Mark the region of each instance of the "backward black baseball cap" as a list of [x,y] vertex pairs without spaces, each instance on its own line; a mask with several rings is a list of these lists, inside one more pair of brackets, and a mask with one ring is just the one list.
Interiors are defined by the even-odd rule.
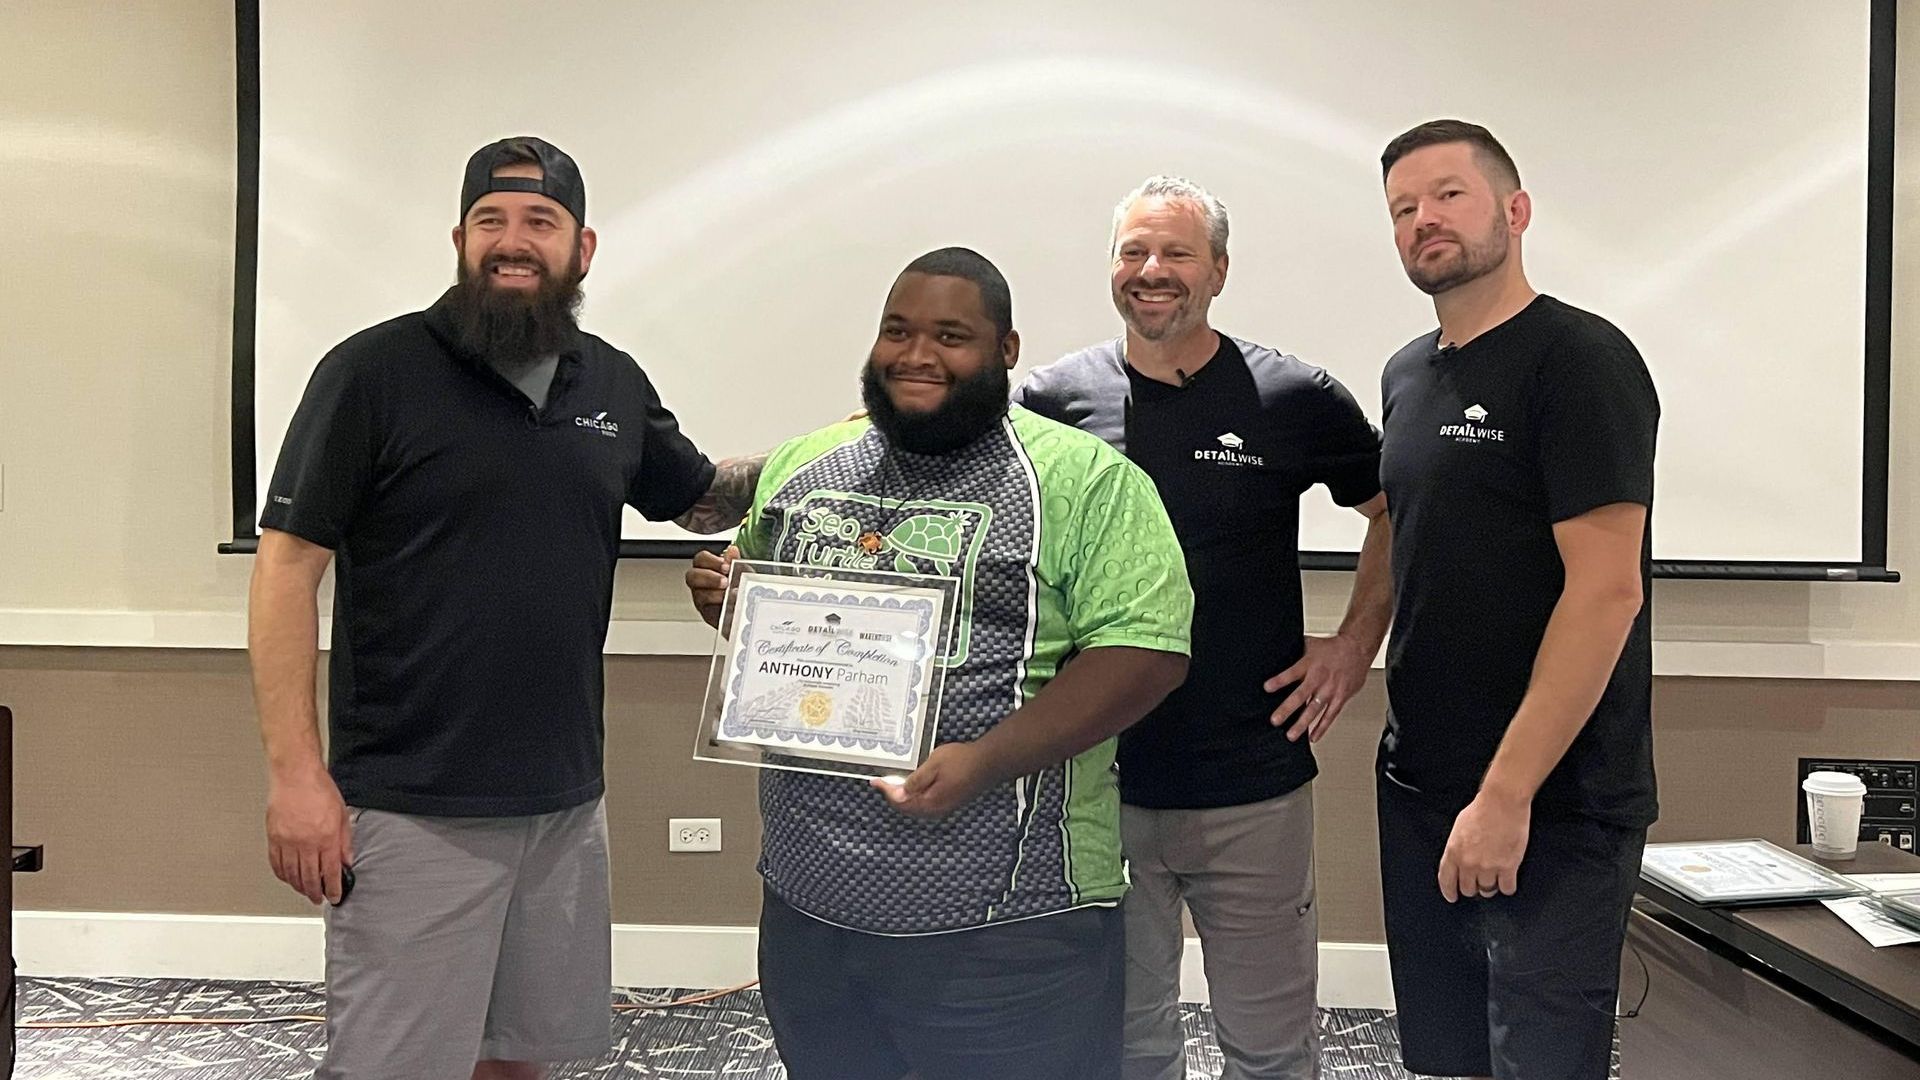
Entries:
[[[585,225],[585,188],[577,166],[571,157],[543,139],[531,135],[498,140],[476,151],[467,162],[461,197],[460,218],[462,222],[474,203],[489,192],[502,191],[525,192],[546,196],[566,208],[580,225]],[[522,152],[532,152],[543,175],[538,178],[493,175],[495,170],[505,165],[520,163]]]

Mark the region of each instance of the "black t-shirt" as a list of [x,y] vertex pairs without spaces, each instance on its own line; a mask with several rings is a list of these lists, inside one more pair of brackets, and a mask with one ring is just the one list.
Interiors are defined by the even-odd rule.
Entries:
[[[1552,526],[1614,502],[1652,506],[1658,399],[1646,366],[1632,343],[1608,321],[1542,294],[1513,318],[1455,349],[1439,350],[1437,330],[1396,352],[1383,373],[1383,480],[1392,517],[1396,612],[1388,656],[1389,717],[1378,760],[1388,779],[1456,807],[1470,802],[1528,687],[1544,631],[1564,586],[1564,570]],[[1598,707],[1535,797],[1535,811],[1581,814],[1628,826],[1645,826],[1657,816],[1651,746],[1650,523],[1641,548],[1643,604]]]
[[1299,499],[1313,484],[1325,484],[1340,505],[1355,506],[1378,494],[1379,438],[1350,394],[1325,371],[1268,349],[1221,335],[1219,350],[1184,387],[1154,381],[1125,365],[1119,340],[1096,345],[1029,374],[1015,400],[1033,411],[1098,435],[1128,454],[1154,481],[1181,541],[1195,598],[1188,679],[1140,722],[1121,734],[1118,749],[1122,801],[1153,808],[1194,808],[1238,805],[1283,795],[1312,779],[1317,768],[1308,742],[1292,742],[1269,719],[1287,691],[1269,695],[1261,685],[1303,655],[1303,624],[1298,549]]
[[331,771],[351,805],[423,815],[498,816],[549,813],[591,800],[603,792],[603,659],[624,502],[656,521],[683,514],[710,485],[714,466],[688,441],[633,359],[585,332],[561,355],[545,407],[537,406],[496,370],[454,351],[444,303],[403,316],[351,336],[320,361],[288,430],[260,524],[335,550],[335,591],[330,678]]

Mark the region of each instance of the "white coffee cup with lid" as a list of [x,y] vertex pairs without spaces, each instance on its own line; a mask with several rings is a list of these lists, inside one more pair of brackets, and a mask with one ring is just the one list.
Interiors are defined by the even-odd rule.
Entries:
[[1801,784],[1806,798],[1811,841],[1816,853],[1825,857],[1850,858],[1856,854],[1866,786],[1858,776],[1844,772],[1818,771],[1810,774]]

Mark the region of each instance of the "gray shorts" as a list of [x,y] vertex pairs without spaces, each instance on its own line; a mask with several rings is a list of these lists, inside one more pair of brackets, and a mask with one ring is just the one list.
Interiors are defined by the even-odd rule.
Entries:
[[546,815],[494,818],[427,817],[353,808],[355,886],[348,900],[327,912],[327,1051],[316,1076],[328,1080],[467,1080],[478,1060],[551,1062],[599,1058],[609,1050],[611,962],[608,860],[604,808],[599,800]]

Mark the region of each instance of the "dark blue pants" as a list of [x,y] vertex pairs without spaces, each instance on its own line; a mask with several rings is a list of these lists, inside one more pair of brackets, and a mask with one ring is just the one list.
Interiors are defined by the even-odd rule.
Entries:
[[1124,1003],[1124,923],[1117,908],[1089,908],[978,929],[926,936],[890,937],[853,931],[820,922],[764,891],[759,935],[759,965],[765,1009],[790,1080],[899,1080],[911,1071],[919,1080],[1115,1080],[1119,1077]]
[[1445,901],[1437,883],[1438,867],[1457,812],[1380,776],[1376,779],[1386,929],[1404,1064],[1410,1072],[1443,1076],[1491,1076],[1499,1080],[1607,1080],[1626,920],[1638,876],[1646,832],[1582,817],[1534,814],[1515,895]]

